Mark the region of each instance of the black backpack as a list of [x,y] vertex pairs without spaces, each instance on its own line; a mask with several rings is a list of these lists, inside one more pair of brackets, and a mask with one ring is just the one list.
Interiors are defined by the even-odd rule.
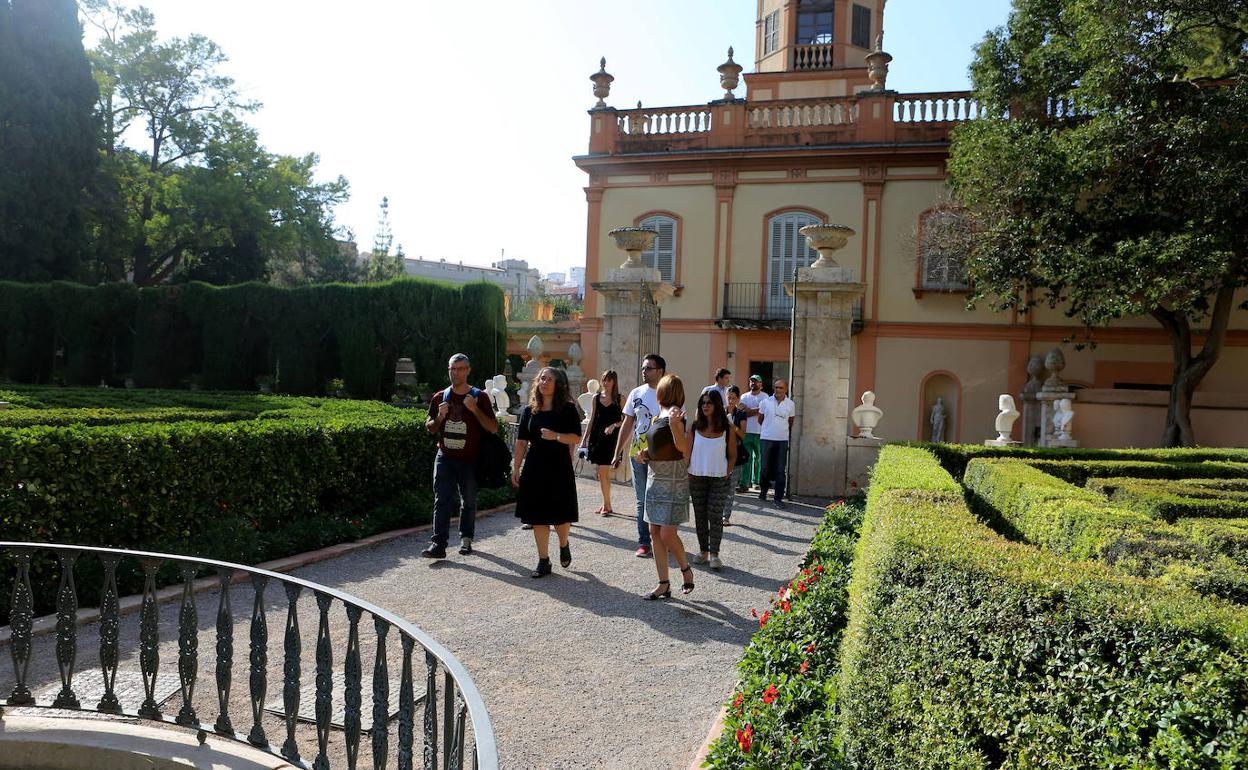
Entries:
[[[498,488],[508,486],[510,481],[511,452],[502,436],[498,433],[491,433],[482,429],[475,469],[475,478],[478,488]],[[477,387],[472,387],[467,397],[476,399],[481,391]],[[444,393],[443,398],[448,400],[452,389],[448,388]],[[500,433],[503,428],[500,421]]]

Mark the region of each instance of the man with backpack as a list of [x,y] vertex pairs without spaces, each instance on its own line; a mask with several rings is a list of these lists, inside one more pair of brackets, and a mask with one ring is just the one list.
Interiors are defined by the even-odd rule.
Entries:
[[422,556],[433,559],[445,558],[449,534],[452,503],[457,489],[461,501],[460,520],[460,555],[471,555],[475,524],[477,484],[475,466],[483,441],[483,433],[496,433],[499,428],[489,395],[469,385],[470,363],[466,355],[458,352],[448,360],[450,387],[433,395],[425,428],[438,435],[438,449],[434,466],[434,530],[431,544],[422,552]]

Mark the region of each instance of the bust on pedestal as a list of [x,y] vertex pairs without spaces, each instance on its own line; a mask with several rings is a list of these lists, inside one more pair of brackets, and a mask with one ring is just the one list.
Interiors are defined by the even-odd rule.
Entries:
[[876,395],[871,391],[865,391],[861,397],[861,405],[854,409],[852,415],[853,422],[858,431],[856,437],[872,439],[876,438],[873,431],[881,419],[883,413],[881,409],[875,406]]
[[1013,397],[1007,394],[1000,394],[999,399],[999,412],[994,426],[998,433],[997,438],[984,441],[986,446],[1018,446],[1022,442],[1014,441],[1011,434],[1014,424],[1021,414],[1016,409]]

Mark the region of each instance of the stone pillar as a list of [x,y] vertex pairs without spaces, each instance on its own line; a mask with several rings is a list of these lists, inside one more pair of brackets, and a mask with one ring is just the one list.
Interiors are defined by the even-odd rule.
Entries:
[[529,359],[525,364],[518,376],[520,383],[518,393],[518,403],[520,410],[529,403],[529,392],[533,382],[543,367],[541,360],[544,346],[538,335],[533,335],[527,344],[526,349],[529,355]]
[[1041,407],[1037,396],[1041,390],[1046,373],[1043,356],[1033,355],[1028,361],[1027,365],[1028,381],[1019,395],[1022,408],[1022,444],[1029,447],[1039,446],[1042,434],[1041,427]]
[[853,492],[847,490],[847,462],[850,412],[851,340],[854,302],[865,294],[865,284],[854,281],[852,272],[843,267],[811,267],[799,269],[796,286],[792,368],[790,391],[797,405],[797,415],[790,440],[790,487],[794,494],[825,497],[846,495]]
[[1068,433],[1062,435],[1055,429],[1054,416],[1058,410],[1058,402],[1065,400],[1071,403],[1076,397],[1076,393],[1061,379],[1060,374],[1065,367],[1064,355],[1060,348],[1054,348],[1046,356],[1044,360],[1045,369],[1050,373],[1036,397],[1040,405],[1040,446],[1054,448],[1073,448],[1079,445]]
[[574,399],[583,391],[586,379],[584,373],[579,364],[583,357],[583,353],[579,342],[573,341],[569,347],[567,357],[567,364],[565,370],[569,386],[569,392]]
[[641,315],[643,292],[657,305],[674,293],[674,287],[662,282],[658,269],[639,267],[622,267],[610,270],[607,280],[591,283],[592,288],[603,296],[602,314],[603,322],[599,350],[599,369],[613,369],[618,373],[620,390],[623,394],[640,384],[640,356],[659,350],[640,350],[641,341],[652,337],[653,330],[643,328],[644,321]]

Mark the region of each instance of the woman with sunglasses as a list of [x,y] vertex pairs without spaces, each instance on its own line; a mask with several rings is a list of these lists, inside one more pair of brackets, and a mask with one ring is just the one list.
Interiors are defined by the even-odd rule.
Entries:
[[695,420],[688,429],[689,487],[700,553],[694,557],[695,563],[708,564],[714,570],[722,569],[723,565],[719,555],[726,497],[731,493],[731,471],[736,463],[737,445],[719,390],[709,390],[702,393],[699,399]]

